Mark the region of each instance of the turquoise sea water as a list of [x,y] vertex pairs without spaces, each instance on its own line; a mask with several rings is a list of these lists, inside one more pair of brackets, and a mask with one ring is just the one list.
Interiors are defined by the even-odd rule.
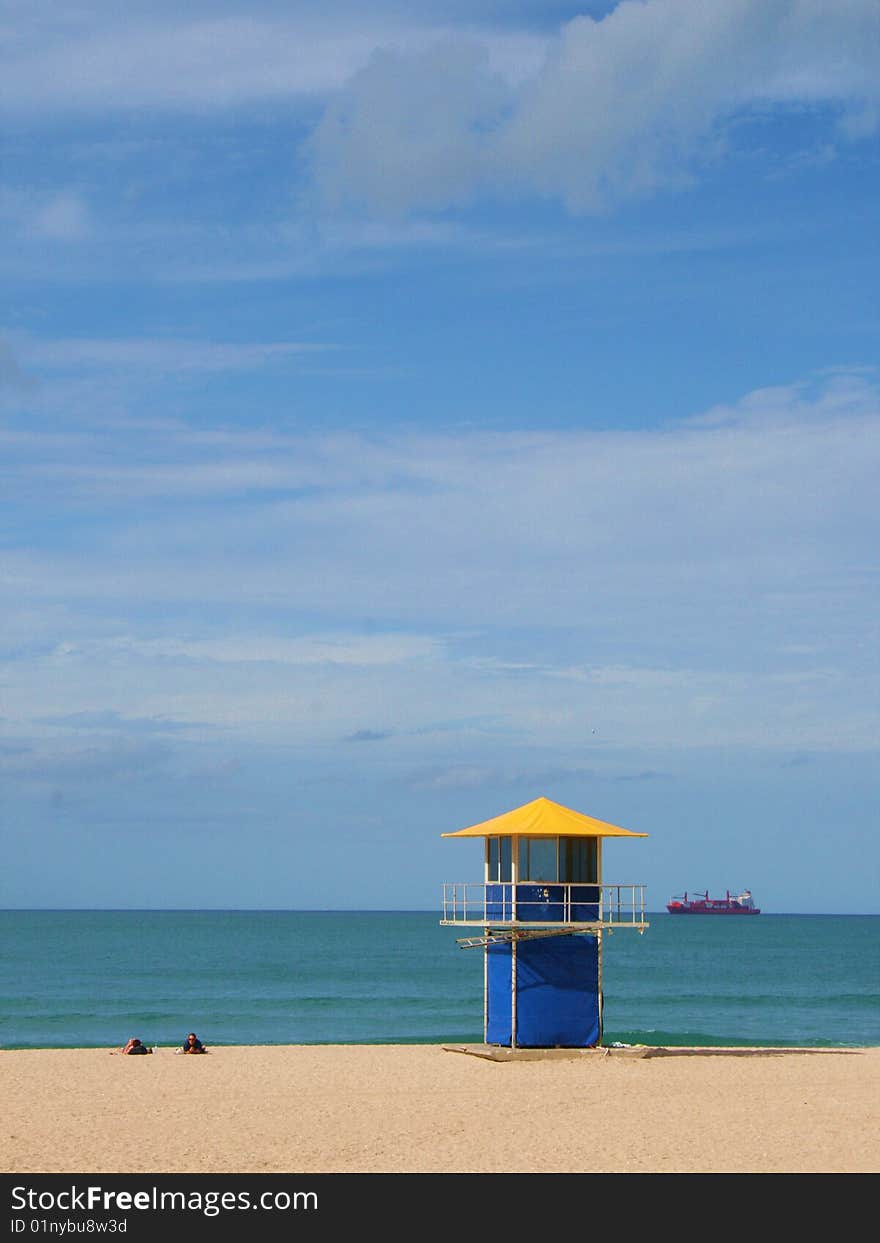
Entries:
[[[482,1040],[482,950],[459,948],[454,929],[440,926],[433,912],[0,911],[0,1047],[112,1047],[135,1035],[152,1045],[176,1045],[192,1029],[208,1044],[477,1042]],[[763,915],[751,918],[676,917],[654,914],[646,934],[621,929],[604,939],[604,1044],[850,1046],[880,1045],[880,916]]]

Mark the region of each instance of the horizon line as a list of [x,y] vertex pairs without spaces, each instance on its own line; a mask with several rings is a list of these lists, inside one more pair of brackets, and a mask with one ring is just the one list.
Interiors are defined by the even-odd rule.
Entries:
[[[319,907],[315,908],[253,907],[82,907],[21,907],[0,907],[0,914],[11,913],[185,913],[190,914],[213,913],[270,914],[284,913],[309,914],[442,914],[442,908],[424,907],[410,908],[366,907]],[[780,915],[854,917],[880,917],[879,911],[767,911],[762,909],[761,915]],[[665,909],[647,910],[646,915],[671,917]]]

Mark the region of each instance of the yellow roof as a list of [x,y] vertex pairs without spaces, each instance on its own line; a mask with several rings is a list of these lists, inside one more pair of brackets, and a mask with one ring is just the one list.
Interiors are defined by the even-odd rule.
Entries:
[[457,831],[440,834],[444,837],[513,836],[618,837],[647,837],[646,833],[635,832],[607,823],[565,807],[544,797],[539,797],[531,802],[484,822]]

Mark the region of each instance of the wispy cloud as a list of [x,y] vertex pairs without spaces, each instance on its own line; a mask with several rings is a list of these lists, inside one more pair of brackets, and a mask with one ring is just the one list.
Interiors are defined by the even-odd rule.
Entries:
[[[4,590],[8,630],[43,642],[9,652],[6,667],[8,720],[148,721],[222,725],[238,738],[337,740],[381,735],[404,757],[446,744],[431,723],[456,719],[476,747],[540,738],[596,750],[662,737],[664,745],[865,748],[876,736],[876,590],[876,480],[880,467],[880,395],[869,372],[831,373],[799,385],[756,392],[698,418],[643,432],[391,433],[373,437],[274,434],[256,448],[246,431],[228,431],[209,444],[212,459],[173,463],[174,433],[161,446],[172,462],[127,466],[132,444],[117,434],[48,443],[16,468],[22,497],[50,478],[59,515],[56,534],[6,552]],[[31,621],[16,622],[23,599]],[[192,457],[184,427],[179,446]]]
[[21,392],[31,390],[36,382],[22,368],[18,354],[9,343],[0,339],[0,392],[4,389]]
[[81,711],[43,718],[37,723],[57,726],[79,731],[94,731],[104,733],[130,733],[134,734],[155,733],[170,733],[191,728],[188,724],[161,717],[140,718],[128,717],[115,711],[103,710],[99,711]]
[[[6,63],[0,62],[0,107],[8,111],[37,113],[56,107],[88,111],[107,107],[126,112],[140,108],[211,111],[268,100],[322,97],[339,88],[368,61],[376,47],[409,48],[427,45],[445,34],[444,24],[411,10],[403,17],[392,8],[383,14],[381,5],[352,9],[349,14],[309,12],[290,13],[289,6],[231,6],[227,14],[189,12],[186,17],[170,7],[161,17],[131,4],[122,15],[115,5],[98,3],[53,25],[16,7],[16,39],[8,42]],[[492,45],[495,69],[516,79],[534,64],[542,39],[524,30],[483,34]]]
[[81,196],[69,193],[54,197],[39,206],[28,223],[28,231],[38,240],[67,241],[77,241],[86,236],[90,230],[89,212],[85,203]]
[[133,368],[147,370],[152,374],[177,374],[187,372],[220,372],[247,369],[286,361],[299,355],[323,352],[337,348],[333,343],[277,342],[233,343],[152,339],[84,339],[32,340],[21,343],[26,359],[33,365],[53,371],[96,368],[106,373],[115,369],[129,371]]
[[97,780],[127,781],[137,780],[167,767],[174,755],[164,742],[120,741],[109,745],[65,749],[42,746],[31,747],[19,754],[5,757],[0,753],[0,769],[8,776],[45,785],[58,781],[81,787]]
[[327,665],[372,667],[437,657],[442,649],[440,643],[425,636],[401,634],[313,636],[290,639],[252,633],[245,635],[229,635],[219,639],[193,639],[113,640],[114,650],[153,659],[226,664],[270,664],[316,666]]

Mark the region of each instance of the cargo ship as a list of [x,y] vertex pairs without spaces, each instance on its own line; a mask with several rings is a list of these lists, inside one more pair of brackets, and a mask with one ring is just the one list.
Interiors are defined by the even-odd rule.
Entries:
[[750,890],[745,890],[734,897],[728,890],[724,898],[710,899],[707,891],[703,893],[697,893],[690,897],[687,892],[671,899],[666,908],[670,914],[692,914],[757,915],[761,913],[760,909],[755,907]]

